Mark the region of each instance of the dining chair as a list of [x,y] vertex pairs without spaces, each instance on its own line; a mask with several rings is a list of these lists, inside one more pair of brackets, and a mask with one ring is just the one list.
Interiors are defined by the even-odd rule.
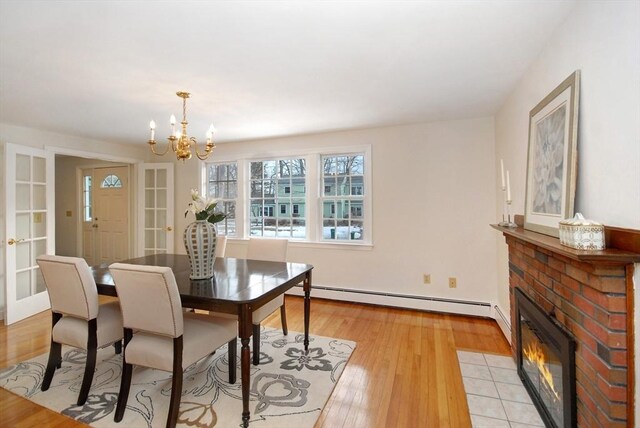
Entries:
[[218,257],[225,257],[227,240],[226,236],[222,236],[218,235],[216,239],[216,245],[215,256]]
[[52,255],[40,255],[36,260],[43,276],[51,304],[52,318],[51,347],[41,390],[48,391],[56,368],[60,368],[62,360],[61,345],[68,345],[85,350],[87,354],[84,375],[76,405],[85,405],[96,368],[97,349],[114,344],[116,353],[120,353],[123,334],[122,320],[119,303],[115,301],[99,304],[97,288],[91,271],[85,260],[81,258]]
[[172,372],[172,390],[166,427],[176,427],[182,391],[183,370],[227,343],[228,353],[229,383],[236,383],[236,364],[237,320],[182,311],[180,296],[173,271],[169,267],[147,266],[116,263],[109,266],[121,304],[124,330],[124,352],[122,378],[114,420],[119,423],[124,416],[132,378],[133,365],[148,367]]
[[[252,260],[258,260],[280,262],[286,262],[288,246],[288,240],[284,239],[256,238],[250,238],[246,258]],[[260,323],[280,307],[282,328],[284,336],[288,334],[284,297],[284,292],[252,313],[253,326],[253,365],[259,365],[260,355]]]

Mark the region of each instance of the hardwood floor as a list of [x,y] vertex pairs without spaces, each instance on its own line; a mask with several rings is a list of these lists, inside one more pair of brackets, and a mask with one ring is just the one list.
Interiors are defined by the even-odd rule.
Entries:
[[[470,422],[465,395],[455,350],[466,350],[506,355],[510,353],[508,344],[494,320],[314,299],[311,306],[311,334],[347,339],[357,342],[357,346],[317,422],[316,427],[470,427]],[[5,367],[49,351],[50,315],[48,311],[8,327],[0,325],[0,367]],[[15,427],[74,427],[83,425],[32,403],[0,388],[0,426]],[[303,332],[303,299],[288,295],[286,302],[289,331]],[[280,328],[279,311],[262,323],[273,328]]]

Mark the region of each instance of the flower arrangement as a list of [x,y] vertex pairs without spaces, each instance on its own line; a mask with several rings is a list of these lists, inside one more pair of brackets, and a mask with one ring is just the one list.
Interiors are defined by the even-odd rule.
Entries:
[[197,220],[206,220],[211,223],[216,223],[226,219],[226,214],[215,210],[218,202],[215,198],[205,198],[200,195],[196,189],[191,189],[191,195],[192,201],[188,204],[188,208],[185,212],[185,218],[191,211],[195,216]]

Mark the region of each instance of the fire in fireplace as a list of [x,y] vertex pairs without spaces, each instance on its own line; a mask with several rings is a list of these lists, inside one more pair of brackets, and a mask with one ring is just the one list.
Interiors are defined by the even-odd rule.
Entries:
[[516,303],[516,318],[517,361],[518,373],[547,426],[554,427],[576,427],[575,374],[575,340],[552,316],[548,315],[517,287],[515,291]]

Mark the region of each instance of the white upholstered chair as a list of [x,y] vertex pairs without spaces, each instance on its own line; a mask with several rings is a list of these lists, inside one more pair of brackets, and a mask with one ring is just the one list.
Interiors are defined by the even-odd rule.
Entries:
[[[252,260],[257,260],[281,262],[285,262],[287,257],[288,241],[284,239],[250,238],[246,258]],[[280,295],[261,307],[252,313],[253,327],[253,364],[258,366],[260,357],[260,323],[280,307],[281,322],[284,336],[288,334],[284,297],[284,293]]]
[[49,389],[55,370],[62,363],[61,348],[62,344],[86,350],[87,355],[84,375],[78,398],[77,405],[82,405],[86,402],[95,370],[97,350],[108,345],[115,344],[116,353],[120,353],[123,334],[122,319],[118,301],[99,304],[96,285],[89,267],[84,259],[80,258],[51,255],[41,255],[37,259],[50,299],[52,314],[52,327],[50,352],[41,389],[45,391]]
[[183,312],[179,293],[173,272],[169,267],[146,266],[115,263],[109,267],[121,302],[124,330],[124,353],[122,378],[114,420],[119,423],[123,418],[129,393],[133,364],[172,372],[172,388],[167,427],[174,427],[177,421],[182,390],[183,370],[211,353],[228,342],[229,372],[229,383],[236,383],[236,362],[237,320],[216,317],[209,315]]
[[226,236],[219,236],[218,234],[216,241],[216,245],[215,256],[218,257],[225,257],[227,240]]

